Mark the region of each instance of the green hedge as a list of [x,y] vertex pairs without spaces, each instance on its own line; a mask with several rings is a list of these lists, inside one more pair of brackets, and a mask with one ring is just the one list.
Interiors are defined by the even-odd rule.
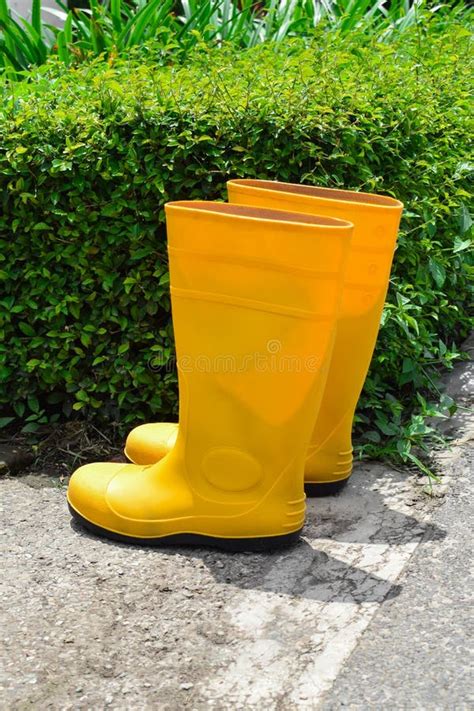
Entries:
[[156,69],[151,46],[144,57],[116,63],[98,62],[69,71],[53,65],[39,70],[28,83],[3,85],[0,121],[0,182],[2,213],[0,220],[1,333],[0,404],[5,423],[12,417],[32,431],[38,423],[74,416],[129,425],[147,419],[176,417],[177,389],[175,371],[166,365],[174,359],[162,207],[167,200],[225,197],[225,181],[231,177],[258,177],[384,192],[399,197],[406,206],[383,327],[358,414],[360,441],[369,455],[397,451],[406,459],[410,446],[426,432],[424,416],[432,412],[424,398],[438,400],[435,373],[458,357],[458,346],[468,329],[469,240],[468,179],[472,167],[466,158],[469,139],[469,33],[459,25],[438,30],[408,32],[391,44],[321,33],[308,44],[296,40],[237,53],[229,49],[196,52],[188,67]]

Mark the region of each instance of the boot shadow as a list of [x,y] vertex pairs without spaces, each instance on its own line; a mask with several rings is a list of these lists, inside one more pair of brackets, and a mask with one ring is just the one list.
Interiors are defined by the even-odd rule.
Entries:
[[[391,507],[393,503],[401,509],[406,503],[407,475],[373,464],[369,466],[358,466],[352,480],[342,492],[334,497],[308,500],[306,524],[300,542],[291,548],[265,553],[228,553],[208,548],[173,546],[156,547],[152,550],[159,556],[184,556],[202,564],[210,572],[216,583],[246,590],[256,590],[280,596],[324,602],[337,602],[357,604],[386,601],[399,595],[402,587],[356,564],[372,546],[382,547],[376,561],[383,568],[384,556],[396,547],[431,540],[442,540],[447,534],[437,526]],[[72,529],[82,536],[97,539],[72,519]],[[115,542],[104,538],[102,544],[129,549],[129,544]],[[147,556],[145,564],[153,566],[153,556]],[[353,559],[352,564],[341,559],[349,555]]]
[[304,534],[313,540],[330,540],[338,542],[395,546],[403,545],[414,541],[443,540],[446,536],[446,532],[435,524],[412,515],[408,503],[412,504],[415,514],[417,505],[424,506],[419,494],[413,490],[413,486],[406,473],[388,469],[384,464],[357,464],[353,474],[345,488],[337,496],[307,499],[306,523]]
[[[227,585],[243,590],[256,590],[284,597],[331,602],[355,603],[378,602],[397,596],[401,590],[400,586],[339,559],[323,551],[315,549],[302,538],[296,546],[281,551],[264,553],[228,553],[217,550],[194,547],[170,546],[154,547],[153,552],[157,555],[185,557],[203,565],[211,574],[217,584]],[[71,518],[71,527],[77,535],[95,540],[99,539]],[[137,547],[102,537],[101,544],[126,549]],[[124,571],[123,582],[129,574],[132,581],[133,573]],[[147,557],[147,564],[153,565],[153,558]],[[164,580],[157,580],[157,585],[163,585]],[[154,590],[149,590],[148,594],[152,595]]]

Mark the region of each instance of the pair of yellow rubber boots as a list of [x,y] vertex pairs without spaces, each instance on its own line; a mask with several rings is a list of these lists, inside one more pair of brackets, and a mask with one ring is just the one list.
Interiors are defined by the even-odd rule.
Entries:
[[351,431],[353,416],[375,345],[402,209],[401,202],[385,196],[259,180],[233,180],[228,183],[229,203],[187,201],[168,203],[166,209],[172,309],[178,365],[180,422],[142,425],[129,433],[125,452],[133,464],[100,463],[83,466],[74,473],[68,487],[68,503],[73,517],[98,534],[129,542],[158,545],[179,544],[213,545],[230,550],[264,550],[296,542],[304,524],[305,492],[318,495],[342,487],[352,469]]

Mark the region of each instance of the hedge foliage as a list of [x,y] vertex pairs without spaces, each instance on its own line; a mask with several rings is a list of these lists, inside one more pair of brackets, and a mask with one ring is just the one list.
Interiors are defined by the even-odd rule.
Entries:
[[472,266],[469,254],[469,177],[473,169],[467,158],[472,126],[469,119],[470,54],[468,29],[455,25],[422,33],[418,27],[386,45],[364,37],[319,33],[310,43],[296,40],[237,53],[231,49],[197,50],[187,67],[155,68],[152,45],[135,60],[93,63],[69,70],[53,65],[40,68],[28,83],[3,85],[0,115],[0,185],[2,204],[0,223],[1,334],[0,403],[5,424],[11,416],[32,431],[39,422],[80,415],[97,422],[120,421],[125,428],[142,420],[177,416],[177,382],[172,363],[173,344],[162,206],[171,199],[225,198],[225,181],[231,177],[258,177],[395,194],[406,206],[381,334],[359,410],[360,441],[369,454],[398,451],[406,460],[412,444],[428,432],[423,418],[433,411],[425,399],[438,401],[436,372],[458,357],[458,346],[468,330],[467,300]]

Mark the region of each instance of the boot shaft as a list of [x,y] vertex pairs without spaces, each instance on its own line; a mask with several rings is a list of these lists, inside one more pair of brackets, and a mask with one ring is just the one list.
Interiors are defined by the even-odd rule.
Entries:
[[310,442],[305,466],[307,483],[341,481],[349,476],[352,466],[351,430],[354,413],[368,370],[374,349],[387,290],[399,223],[403,207],[400,202],[390,197],[268,181],[248,180],[235,180],[228,183],[229,200],[233,202],[302,211],[311,214],[336,216],[349,220],[354,226],[347,264],[343,279],[341,307],[328,375]]
[[336,220],[235,205],[181,202],[166,206],[168,232],[172,307],[177,352],[180,393],[180,433],[172,456],[183,460],[196,501],[226,504],[240,511],[256,503],[284,477],[285,501],[302,499],[304,451],[309,440],[323,389],[339,311],[341,278],[350,243],[352,225]]
[[375,307],[385,298],[398,229],[403,207],[399,201],[387,196],[269,181],[249,180],[232,180],[227,183],[230,203],[254,205],[323,216],[336,217],[351,222],[354,226],[345,273],[341,312],[342,316],[351,316],[362,314]]

